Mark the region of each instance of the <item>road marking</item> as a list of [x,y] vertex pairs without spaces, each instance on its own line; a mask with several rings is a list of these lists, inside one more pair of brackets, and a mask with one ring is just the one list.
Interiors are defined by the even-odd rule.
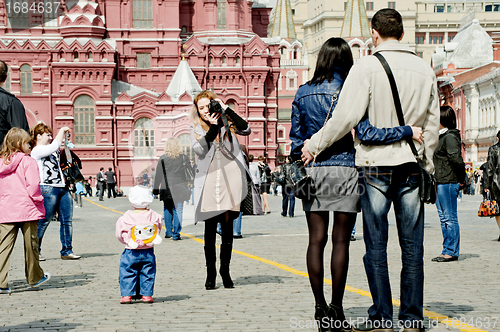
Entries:
[[[447,316],[424,308],[423,311],[423,315],[428,318],[435,321],[437,320],[448,328],[454,328],[466,332],[489,332],[476,327],[451,318]],[[304,277],[308,277],[308,273],[293,268],[283,264],[254,255],[233,249],[232,252],[257,261],[276,267],[288,272]],[[370,292],[360,289],[359,289],[346,285],[345,290],[361,295],[361,296],[372,297]],[[205,241],[193,235],[181,232],[180,234],[193,240],[199,243],[204,244]],[[125,213],[109,208],[108,208],[85,198],[89,202],[101,208],[115,212],[122,215]],[[397,299],[392,299],[392,304],[400,307],[401,303]],[[332,286],[332,280],[324,278],[324,283]],[[164,225],[162,228],[165,229]]]

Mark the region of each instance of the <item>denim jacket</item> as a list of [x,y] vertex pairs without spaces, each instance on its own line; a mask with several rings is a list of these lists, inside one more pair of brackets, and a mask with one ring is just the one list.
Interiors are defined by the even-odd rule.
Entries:
[[[304,141],[308,139],[322,128],[330,108],[334,93],[339,93],[343,80],[340,74],[335,71],[334,78],[331,82],[325,81],[319,84],[305,84],[299,87],[292,105],[291,128],[289,136],[291,140],[291,155],[294,160],[300,159],[301,151]],[[355,167],[355,155],[353,138],[350,132],[342,138],[327,148],[317,156],[315,166],[342,166]],[[356,133],[363,144],[390,144],[403,138],[408,135],[412,137],[412,131],[410,126],[390,128],[375,128],[369,123],[369,119],[366,117],[356,126]],[[329,116],[335,118],[335,113],[334,108]],[[335,109],[336,101],[333,106]]]

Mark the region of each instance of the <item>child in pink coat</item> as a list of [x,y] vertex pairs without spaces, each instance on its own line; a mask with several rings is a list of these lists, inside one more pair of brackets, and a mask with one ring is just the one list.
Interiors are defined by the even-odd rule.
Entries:
[[116,236],[120,242],[126,245],[120,260],[119,276],[121,295],[120,304],[126,304],[131,303],[133,297],[137,292],[137,283],[139,278],[140,292],[143,302],[148,303],[154,302],[152,297],[154,286],[156,270],[156,262],[153,248],[155,244],[160,244],[162,241],[160,234],[162,225],[162,216],[154,211],[148,209],[148,207],[153,201],[151,190],[143,186],[135,186],[129,190],[128,198],[134,209],[126,212],[123,216],[119,218],[116,224]]
[[40,181],[37,162],[29,156],[31,136],[21,128],[11,128],[4,139],[0,153],[0,277],[0,294],[10,294],[11,290],[8,286],[7,280],[9,261],[19,230],[23,232],[24,242],[26,279],[32,287],[38,287],[50,279],[50,273],[44,273],[39,264],[39,252],[37,231],[39,219],[43,218],[45,213],[43,201],[39,185]]

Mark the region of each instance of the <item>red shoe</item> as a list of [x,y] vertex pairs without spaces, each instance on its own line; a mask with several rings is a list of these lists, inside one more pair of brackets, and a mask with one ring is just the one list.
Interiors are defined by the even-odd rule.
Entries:
[[132,301],[132,297],[130,296],[123,296],[120,301],[120,304],[130,304]]
[[153,303],[154,301],[152,297],[153,296],[142,296],[142,299],[143,303]]

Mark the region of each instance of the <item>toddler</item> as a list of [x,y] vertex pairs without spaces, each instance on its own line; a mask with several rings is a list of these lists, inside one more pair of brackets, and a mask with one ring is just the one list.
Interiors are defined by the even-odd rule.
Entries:
[[19,230],[21,230],[24,238],[25,264],[25,272],[26,278],[31,287],[39,287],[50,279],[50,274],[43,271],[39,263],[39,242],[37,234],[38,220],[45,216],[44,200],[41,194],[38,167],[36,161],[28,155],[31,151],[30,146],[31,136],[21,128],[12,128],[6,135],[0,151],[0,272],[0,294],[10,294],[11,290],[8,286],[7,280],[9,261]]
[[139,281],[140,291],[140,295],[142,295],[142,301],[146,303],[153,303],[153,297],[152,299],[156,270],[156,262],[153,248],[155,244],[160,244],[162,241],[160,234],[162,223],[162,216],[147,208],[153,201],[153,197],[150,190],[146,187],[142,186],[136,186],[130,189],[128,197],[130,202],[134,209],[126,212],[123,216],[118,219],[116,226],[116,235],[119,241],[125,244],[126,248],[121,255],[119,273],[120,288],[122,297],[120,301],[121,304],[128,304],[132,302],[132,296],[136,295],[137,284]]

